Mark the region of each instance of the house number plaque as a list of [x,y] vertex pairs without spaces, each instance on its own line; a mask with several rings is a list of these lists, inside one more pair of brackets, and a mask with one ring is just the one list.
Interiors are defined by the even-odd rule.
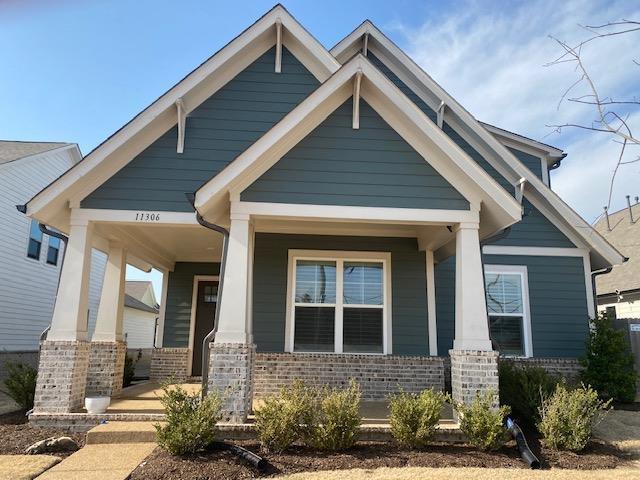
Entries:
[[146,212],[137,212],[135,218],[136,221],[145,222],[155,222],[160,221],[160,214],[158,213]]

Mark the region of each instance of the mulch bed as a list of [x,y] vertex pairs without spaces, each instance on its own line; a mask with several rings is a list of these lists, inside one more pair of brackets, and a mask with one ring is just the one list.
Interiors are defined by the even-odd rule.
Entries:
[[[200,480],[219,479],[246,479],[303,472],[359,468],[370,469],[382,467],[449,467],[528,468],[521,460],[513,442],[498,452],[484,453],[465,445],[433,445],[422,451],[411,451],[393,444],[373,442],[361,442],[347,452],[335,453],[316,452],[302,447],[295,447],[282,454],[266,454],[262,456],[271,464],[267,471],[260,473],[227,451],[212,451],[184,457],[173,457],[158,447],[131,475],[130,480],[177,479],[187,478]],[[615,448],[594,442],[582,453],[554,452],[541,446],[537,440],[533,439],[531,447],[541,460],[543,468],[600,469],[613,469],[625,463],[620,454]],[[254,452],[260,452],[258,443],[246,441],[236,443]]]
[[[52,429],[34,428],[27,423],[27,418],[24,411],[20,411],[0,415],[0,455],[24,454],[26,448],[39,441],[51,437],[68,436],[72,438],[82,447],[85,442],[86,433],[70,433],[66,431],[58,429]],[[54,455],[64,458],[73,452],[61,452]]]

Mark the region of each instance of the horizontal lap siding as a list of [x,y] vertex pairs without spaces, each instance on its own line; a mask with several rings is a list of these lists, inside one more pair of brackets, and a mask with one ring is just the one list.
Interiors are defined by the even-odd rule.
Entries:
[[[495,243],[499,245],[555,247],[575,247],[573,243],[541,213],[525,200],[525,214],[520,222],[513,226],[508,237]],[[478,164],[511,195],[515,195],[515,187],[490,165],[488,161],[467,142],[446,122],[443,125],[443,131],[468,155]],[[423,101],[386,66],[370,52],[367,57],[410,99],[435,123],[437,117],[431,108]],[[516,149],[510,149],[515,156],[537,176],[541,178],[541,164],[539,158]]]
[[[583,354],[588,331],[588,311],[583,261],[581,257],[483,255],[484,263],[494,265],[527,265],[532,331],[534,357],[578,357]],[[455,300],[455,257],[435,266],[438,338],[439,355],[445,355],[452,346],[454,336]]]
[[254,256],[253,317],[253,328],[254,338],[259,352],[284,352],[286,313],[287,269],[288,249],[364,251],[378,251],[391,252],[392,286],[392,311],[393,353],[400,355],[428,355],[428,341],[426,301],[425,253],[418,251],[416,239],[390,238],[274,234],[258,233],[255,240]]
[[220,265],[215,263],[177,262],[173,271],[169,273],[163,340],[163,347],[188,347],[189,337],[194,275],[218,275]]
[[352,129],[352,98],[350,98],[313,131],[241,194],[241,199],[246,201],[379,207],[452,209],[468,209],[470,204],[362,99],[360,105],[360,129]]
[[83,208],[101,208],[182,211],[192,211],[190,204],[186,201],[185,193],[195,191],[244,151],[313,91],[318,85],[318,81],[287,49],[283,47],[282,74],[274,73],[275,48],[272,48],[187,116],[184,153],[176,154],[177,128],[173,127],[111,178],[81,202]]

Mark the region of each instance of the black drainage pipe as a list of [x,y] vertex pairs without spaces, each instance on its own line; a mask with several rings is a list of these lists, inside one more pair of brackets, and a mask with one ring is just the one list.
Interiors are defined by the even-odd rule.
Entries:
[[264,472],[267,468],[269,464],[268,464],[267,460],[248,450],[242,447],[224,442],[216,441],[211,446],[217,449],[230,451],[232,453],[236,456],[249,463],[260,472]]
[[528,464],[531,469],[540,469],[540,462],[530,449],[522,431],[518,425],[508,416],[506,419],[506,426],[509,432],[516,441],[517,447],[524,462]]

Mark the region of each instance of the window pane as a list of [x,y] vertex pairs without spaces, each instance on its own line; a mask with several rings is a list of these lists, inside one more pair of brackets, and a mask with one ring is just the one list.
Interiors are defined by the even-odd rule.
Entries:
[[336,299],[336,266],[335,262],[320,261],[297,261],[296,266],[296,288],[295,303],[335,303]]
[[350,353],[383,353],[383,312],[381,308],[344,308],[343,317],[343,351]]
[[300,352],[334,352],[335,307],[301,307],[299,306],[295,308],[295,319],[294,350]]
[[60,245],[60,239],[56,237],[49,236],[48,246],[49,244],[49,246],[54,248],[59,249]]
[[203,300],[204,303],[215,303],[217,300],[217,285],[205,285],[204,287]]
[[487,305],[489,313],[523,313],[521,276],[517,274],[498,274],[488,273],[485,277],[485,281],[487,300]]
[[42,232],[40,231],[38,222],[35,220],[31,220],[30,229],[30,238],[40,242],[42,241]]
[[40,259],[40,254],[41,242],[37,241],[32,238],[29,239],[28,250],[28,257],[36,259]]
[[383,265],[379,263],[351,262],[345,262],[343,275],[344,281],[344,304],[383,305]]
[[59,253],[59,249],[51,246],[52,245],[49,245],[47,253],[47,263],[53,265],[57,265],[58,257]]
[[499,353],[506,355],[524,355],[522,327],[523,317],[511,316],[507,317],[501,316],[490,316],[490,326],[491,338],[497,344]]

